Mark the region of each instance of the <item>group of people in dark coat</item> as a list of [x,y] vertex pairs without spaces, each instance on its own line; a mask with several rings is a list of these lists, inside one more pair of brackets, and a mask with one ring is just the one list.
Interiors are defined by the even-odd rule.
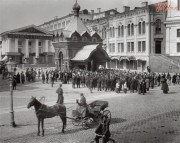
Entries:
[[17,90],[16,89],[17,84],[21,84],[20,83],[24,84],[25,82],[25,76],[23,70],[20,75],[19,72],[16,74],[14,74],[13,79],[13,90]]

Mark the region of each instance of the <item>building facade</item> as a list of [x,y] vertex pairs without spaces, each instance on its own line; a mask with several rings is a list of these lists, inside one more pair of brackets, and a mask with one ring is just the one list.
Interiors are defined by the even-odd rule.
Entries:
[[170,67],[175,66],[178,70],[178,63],[174,61],[172,64],[170,57],[167,56],[166,51],[166,28],[164,24],[166,20],[167,14],[167,10],[162,10],[160,6],[167,7],[167,1],[159,3],[148,5],[148,2],[143,2],[141,7],[135,7],[132,11],[129,6],[124,6],[123,12],[118,14],[107,17],[94,20],[87,23],[87,27],[90,29],[95,29],[101,36],[103,40],[104,48],[107,52],[111,58],[111,60],[107,65],[108,68],[113,68],[128,69],[133,70],[146,71],[148,66],[154,71],[160,72],[164,72],[171,71]]
[[76,2],[73,7],[74,16],[70,23],[66,26],[67,27],[60,32],[62,33],[57,33],[53,40],[53,45],[55,49],[55,61],[57,69],[62,70],[69,70],[74,68],[90,70],[94,71],[95,70],[101,65],[103,65],[107,62],[109,61],[109,57],[105,50],[102,47],[102,40],[100,36],[95,32],[90,34],[90,30],[86,27],[82,21],[79,16],[80,7],[78,3]]
[[180,56],[180,0],[169,0],[168,2],[168,6],[170,7],[167,11],[167,18],[165,23],[166,25],[166,54],[167,54],[173,58],[178,57]]
[[2,41],[1,54],[1,61],[6,60],[10,58],[10,57],[16,62],[19,64],[53,64],[54,62],[54,49],[52,46],[52,40],[53,36],[43,29],[39,28],[38,27],[34,25],[29,25],[31,26],[28,26],[13,30],[5,32],[1,34]]

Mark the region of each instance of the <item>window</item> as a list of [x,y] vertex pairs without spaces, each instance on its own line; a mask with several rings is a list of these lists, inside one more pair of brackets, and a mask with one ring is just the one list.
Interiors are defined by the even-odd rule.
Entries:
[[121,29],[119,25],[118,27],[118,37],[120,37],[121,33]]
[[125,52],[124,51],[124,43],[121,43],[121,53]]
[[155,34],[160,34],[161,32],[161,20],[157,19],[155,25]]
[[120,48],[121,44],[122,43],[118,43],[118,52],[119,54],[121,50],[121,46]]
[[105,39],[106,39],[106,28],[103,28],[102,31],[102,38]]
[[61,23],[59,23],[58,26],[58,28],[61,28]]
[[130,42],[128,42],[127,45],[128,48],[127,51],[130,52],[130,47],[131,49]]
[[139,40],[138,45],[138,52],[141,52],[141,42]]
[[51,30],[53,30],[53,25],[51,25]]
[[142,33],[145,34],[145,20],[142,24]]
[[86,42],[84,41],[87,41],[87,37],[83,37],[82,40],[82,41]]
[[145,52],[146,50],[146,42],[144,41],[142,41],[142,52]]
[[70,22],[70,20],[67,20],[66,23],[67,26]]
[[63,29],[65,26],[65,22],[63,22],[62,25]]
[[131,52],[134,52],[134,42],[131,42]]
[[18,41],[18,46],[22,46],[22,41]]
[[109,44],[109,51],[111,54],[111,44]]
[[115,43],[113,43],[112,46],[112,52],[115,52]]
[[97,38],[93,37],[92,40],[92,42],[96,43],[97,42]]
[[31,46],[32,44],[32,42],[29,42],[28,45]]
[[121,29],[121,37],[124,37],[124,26],[122,24]]
[[180,37],[180,29],[177,29],[177,37]]
[[127,35],[130,36],[130,24],[128,24],[128,28]]
[[38,45],[41,46],[42,46],[42,42],[39,42]]
[[78,40],[76,36],[73,36],[72,39],[74,41]]
[[113,26],[112,31],[112,36],[115,37],[115,28]]
[[109,36],[112,37],[112,28],[110,27],[109,33],[110,31]]
[[131,35],[134,35],[134,24],[131,24]]
[[141,33],[141,22],[139,22],[138,27],[138,32],[140,36]]
[[54,27],[54,29],[57,29],[57,24],[55,24]]
[[177,43],[177,52],[180,53],[180,43]]

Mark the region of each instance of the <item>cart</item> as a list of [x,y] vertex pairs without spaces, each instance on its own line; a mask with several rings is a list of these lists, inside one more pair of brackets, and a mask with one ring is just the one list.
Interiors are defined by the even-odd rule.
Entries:
[[72,119],[72,124],[75,126],[80,126],[80,125],[85,129],[86,129],[90,128],[92,124],[99,121],[101,117],[106,116],[110,121],[111,119],[111,112],[105,108],[109,107],[108,106],[108,102],[107,101],[97,100],[87,105],[87,107],[83,108],[82,107],[80,111],[78,110],[73,110],[72,113],[73,118]]

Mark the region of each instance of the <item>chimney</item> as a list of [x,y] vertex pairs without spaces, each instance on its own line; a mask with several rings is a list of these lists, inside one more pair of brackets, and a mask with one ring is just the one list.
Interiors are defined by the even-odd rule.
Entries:
[[115,8],[115,11],[117,11],[117,8]]
[[97,8],[97,13],[100,13],[101,12],[101,8]]
[[91,10],[91,15],[94,15],[94,10]]
[[128,6],[123,6],[123,10],[125,11],[122,12],[126,12],[130,11],[130,7]]
[[148,6],[148,2],[146,1],[144,2],[143,3],[142,1],[141,6],[144,7]]

